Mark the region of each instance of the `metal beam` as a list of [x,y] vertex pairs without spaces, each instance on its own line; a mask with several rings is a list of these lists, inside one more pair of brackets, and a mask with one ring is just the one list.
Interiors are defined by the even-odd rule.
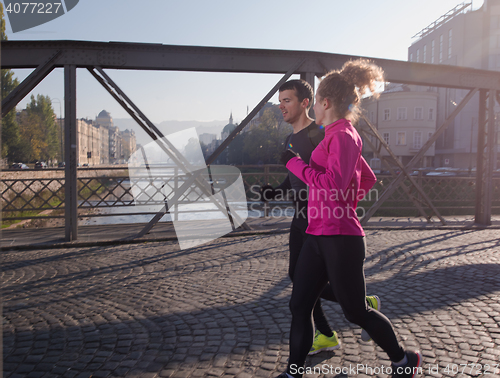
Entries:
[[55,62],[62,52],[58,50],[52,54],[43,62],[11,92],[2,102],[2,110],[1,114],[3,118],[8,113],[30,92],[55,68]]
[[257,114],[260,110],[279,89],[281,85],[285,83],[292,74],[303,64],[303,60],[295,62],[295,63],[288,71],[268,93],[257,105],[245,118],[206,160],[206,164],[208,165],[212,164],[215,160],[224,150],[229,144],[244,128]]
[[485,225],[491,225],[491,208],[493,196],[493,179],[492,181],[494,166],[494,151],[496,147],[496,134],[495,129],[496,127],[494,107],[495,109],[495,95],[494,91],[490,90],[489,93],[488,109],[487,140],[486,161],[487,163],[485,173],[485,180],[484,195],[483,199],[484,203],[483,207],[484,211]]
[[[61,49],[64,53],[56,66],[61,67],[70,63],[78,67],[99,66],[105,69],[151,70],[169,70],[190,71],[268,73],[284,74],[286,70],[298,60],[305,60],[303,65],[297,69],[297,73],[313,73],[321,77],[326,71],[340,68],[348,60],[360,58],[360,56],[345,55],[306,51],[254,49],[167,45],[138,43],[71,41],[2,41],[2,49],[1,64],[2,68],[34,68],[43,63],[47,56]],[[500,72],[437,64],[428,64],[364,57],[371,60],[385,71],[387,81],[436,87],[445,87],[470,89],[475,88],[500,90]]]
[[[416,63],[383,59],[305,51],[253,49],[167,45],[138,43],[69,41],[2,41],[1,69],[36,68],[33,73],[3,103],[2,115],[11,109],[54,68],[63,67],[65,72],[65,107],[67,111],[65,126],[68,134],[76,133],[76,68],[98,67],[107,69],[224,72],[269,73],[289,75],[286,69],[300,62],[294,71],[310,82],[313,75],[321,76],[327,71],[341,68],[346,61],[359,58],[368,58],[385,70],[386,81],[426,86],[471,89],[468,95],[405,168],[410,169],[423,155],[467,101],[479,90],[493,94],[500,90],[500,72],[452,66]],[[67,193],[67,214],[76,217],[76,192],[76,135],[66,137],[67,182],[70,187]],[[489,172],[492,159],[480,154],[486,147],[488,153],[492,148],[482,145],[478,151],[478,174],[482,174],[483,182],[478,184],[480,188],[477,201],[483,206],[492,195],[485,191],[486,180],[491,179]],[[364,217],[365,222],[399,184],[405,175],[400,174],[387,189]],[[488,143],[492,143],[495,130],[491,100],[489,106]],[[67,238],[77,237],[76,219],[68,219],[66,230]],[[134,111],[134,119],[141,125],[149,124],[141,114]],[[218,152],[222,151],[238,133],[232,133]],[[117,99],[123,104],[127,102],[120,93],[115,93]],[[149,126],[149,135],[154,139],[159,135]],[[485,158],[487,161],[483,169],[479,169]],[[484,207],[478,210],[484,213]]]
[[[452,113],[429,139],[419,151],[410,161],[406,166],[407,171],[408,170],[412,169],[417,162],[423,157],[425,153],[445,130],[463,108],[475,94],[479,89],[472,89],[455,109]],[[393,193],[405,177],[404,173],[400,173],[396,179],[392,181],[390,185],[386,189],[378,199],[366,213],[360,224],[365,225],[378,209]]]
[[476,171],[476,195],[475,218],[475,223],[484,224],[485,222],[483,218],[484,211],[482,207],[483,203],[484,171],[484,167],[485,159],[484,152],[486,149],[486,124],[487,120],[486,115],[486,109],[487,94],[486,90],[480,90],[479,101],[478,128],[477,154]]
[[479,103],[478,134],[477,167],[476,174],[476,200],[475,223],[486,226],[491,225],[491,208],[493,189],[493,184],[492,180],[494,164],[494,151],[496,138],[494,106],[496,95],[490,90],[488,94],[485,90],[481,90]]
[[66,159],[65,172],[65,241],[72,241],[78,239],[78,227],[77,186],[77,128],[76,97],[76,65],[69,65],[64,68],[65,98],[65,155]]
[[[371,142],[370,137],[373,134],[369,134],[365,129],[360,129],[360,134],[365,137],[363,142],[368,145],[375,155],[382,161],[386,164],[393,178],[397,177],[396,173],[390,164],[384,159],[380,152],[380,148],[378,148]],[[416,197],[412,195],[410,189],[402,181],[401,187],[410,200],[411,200],[420,213],[422,217],[424,217],[429,223],[431,217],[427,215],[425,211]],[[395,165],[399,162],[397,159],[392,158],[391,160]],[[381,142],[378,146],[382,146]],[[391,155],[388,157],[392,157]]]
[[[363,120],[364,120],[372,132],[376,137],[389,154],[392,159],[401,170],[401,176],[405,176],[407,180],[409,180],[411,184],[422,197],[428,206],[439,219],[443,225],[446,225],[446,222],[439,212],[432,203],[432,202],[425,193],[415,181],[413,177],[408,172],[411,166],[405,167],[402,163],[393,152],[389,146],[378,132],[378,131],[368,120],[363,114],[362,116]],[[398,182],[405,187],[402,178]],[[421,155],[425,154],[425,150]],[[418,156],[421,151],[419,151]]]
[[[104,71],[100,66],[94,69],[88,68],[89,72],[95,77],[112,96],[157,143],[158,145],[186,175],[190,176],[193,172],[193,168],[191,164],[170,142],[163,134],[130,99]],[[207,184],[199,175],[201,171],[197,170],[198,173],[193,173],[193,181],[201,190],[223,213],[226,209],[224,205],[219,203],[217,199],[212,196],[212,192],[206,188]],[[140,232],[138,236],[142,236],[146,233],[168,212],[169,208],[167,201],[165,201],[165,207],[155,215],[143,231]],[[244,229],[249,229],[249,226],[236,214],[231,215],[237,219]],[[170,199],[170,203],[175,203],[180,196],[184,191],[175,195],[174,199]]]

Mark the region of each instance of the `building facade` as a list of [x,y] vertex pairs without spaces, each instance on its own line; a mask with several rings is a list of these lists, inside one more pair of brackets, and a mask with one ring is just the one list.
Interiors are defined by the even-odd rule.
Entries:
[[[125,164],[137,147],[135,132],[131,130],[120,131],[118,127],[113,125],[113,121],[109,113],[103,110],[94,121],[87,119],[77,119],[77,159],[80,166],[86,165],[93,166],[115,164]],[[64,129],[64,119],[58,120]]]
[[136,140],[135,131],[126,129],[120,133],[121,138],[122,150],[122,154],[124,162],[127,162],[132,154],[133,153],[135,152],[137,147],[136,142]]
[[[405,165],[413,158],[434,133],[436,129],[437,92],[431,91],[416,91],[405,85],[391,85],[382,93],[378,99],[370,98],[363,100],[362,106],[369,121],[375,127],[397,157]],[[435,150],[433,145],[425,154],[417,167],[433,167]],[[388,152],[382,147],[379,154],[383,157],[389,156]],[[366,147],[364,151],[367,157],[375,157]],[[359,123],[361,127],[366,127],[365,122],[361,119]],[[377,144],[376,140],[372,139],[373,144]]]
[[100,132],[100,127],[90,120],[86,119],[77,119],[77,139],[78,161],[79,165],[85,165],[92,166],[99,165],[101,160],[100,156],[101,150]]
[[[480,9],[472,10],[471,3],[459,5],[435,22],[416,35],[418,39],[408,48],[408,60],[412,62],[461,66],[496,71],[500,70],[500,0],[485,0],[483,5]],[[457,116],[447,129],[438,139],[435,146],[435,166],[446,166],[460,168],[473,168],[476,162],[479,103],[478,93],[464,108]],[[455,108],[466,95],[468,91],[454,88],[430,88],[438,94],[437,103],[437,125],[442,125]],[[497,145],[496,152],[499,148],[497,136]],[[499,112],[498,104],[495,113]],[[420,87],[421,90],[430,90]]]

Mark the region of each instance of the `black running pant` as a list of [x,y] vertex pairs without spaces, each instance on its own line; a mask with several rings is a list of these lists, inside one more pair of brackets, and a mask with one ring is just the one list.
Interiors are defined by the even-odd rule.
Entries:
[[301,374],[291,374],[304,365],[307,356],[313,342],[313,327],[311,319],[311,313],[318,298],[327,284],[329,282],[347,320],[358,325],[366,330],[372,338],[388,355],[392,362],[404,359],[404,352],[397,339],[390,321],[381,313],[369,307],[366,302],[366,294],[364,270],[365,248],[365,241],[363,236],[347,236],[343,235],[325,236],[309,235],[299,256],[294,272],[293,289],[290,304],[292,315],[292,321],[290,333],[290,355],[287,372],[298,378]]
[[[305,233],[308,226],[307,219],[294,217],[291,224],[289,239],[289,249],[290,253],[289,264],[289,276],[293,283],[293,277],[296,265],[303,245],[309,235]],[[330,336],[333,331],[329,325],[321,305],[321,300],[319,297],[315,305],[313,312],[314,323],[316,327],[322,334]],[[321,297],[332,301],[337,302],[329,285],[327,285],[321,295]]]

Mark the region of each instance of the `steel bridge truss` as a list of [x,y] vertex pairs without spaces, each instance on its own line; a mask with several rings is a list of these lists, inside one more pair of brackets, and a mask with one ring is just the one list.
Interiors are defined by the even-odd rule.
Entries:
[[[184,172],[191,173],[189,164],[183,156],[165,139],[163,135],[106,73],[106,69],[191,71],[257,73],[271,73],[284,75],[206,161],[207,167],[212,163],[279,89],[280,85],[296,73],[314,87],[315,77],[320,77],[331,70],[340,69],[347,60],[362,58],[357,56],[301,51],[182,46],[133,43],[69,41],[3,41],[2,46],[1,69],[34,68],[33,72],[2,101],[2,117],[9,112],[55,68],[64,68],[65,102],[65,237],[67,241],[76,240],[78,236],[77,217],[77,162],[76,75],[77,69],[86,68],[111,95]],[[455,110],[406,166],[402,165],[373,125],[365,119],[369,130],[360,130],[368,144],[376,155],[380,155],[380,146],[387,150],[392,161],[401,171],[368,211],[362,221],[363,225],[398,187],[402,188],[422,215],[430,221],[433,214],[445,225],[444,220],[426,194],[409,173],[411,169],[444,131],[467,102],[479,91],[480,95],[478,149],[476,178],[477,182],[475,222],[481,225],[491,225],[492,181],[495,138],[494,108],[500,89],[500,73],[461,67],[417,63],[380,59],[366,58],[371,60],[385,71],[387,81],[425,86],[470,89],[469,93]],[[150,230],[169,209],[166,202],[164,207],[138,235],[142,235]],[[206,188],[199,176],[191,175],[191,180],[207,195],[211,194],[210,188]],[[189,186],[183,185],[175,197],[180,197]],[[411,193],[411,188],[415,189],[422,201]],[[424,205],[431,210],[431,214],[426,213]],[[225,208],[223,203],[217,203],[218,208]],[[370,136],[379,142],[373,143]]]

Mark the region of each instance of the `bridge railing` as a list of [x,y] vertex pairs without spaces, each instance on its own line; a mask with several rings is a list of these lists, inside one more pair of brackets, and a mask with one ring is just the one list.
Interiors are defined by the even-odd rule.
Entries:
[[[142,186],[142,190],[149,193],[151,199],[139,204],[134,199],[131,180],[126,165],[117,167],[89,168],[78,169],[78,216],[93,217],[110,216],[105,208],[116,208],[112,215],[129,215],[131,207],[135,207],[134,214],[155,214],[148,205],[159,205],[153,198],[155,193],[162,191],[162,185],[169,185],[174,191],[178,186],[175,172],[170,176],[158,177]],[[0,185],[0,199],[3,222],[8,224],[19,220],[43,218],[64,218],[65,179],[63,169],[46,169],[44,170],[2,171]],[[473,176],[465,177],[419,176],[415,178],[442,215],[474,215],[475,204],[476,180]],[[266,204],[259,201],[258,188],[266,183],[275,186],[284,180],[287,174],[286,169],[280,165],[243,165],[237,167],[241,171],[246,193],[248,207],[261,210],[264,216],[269,214],[269,209],[283,207],[291,202],[276,201]],[[419,216],[415,206],[403,189],[399,187],[377,212],[375,216]],[[362,216],[394,178],[388,175],[378,175],[378,181],[364,200],[360,201],[358,215]],[[494,193],[492,211],[496,213],[500,212],[500,177],[493,177]],[[196,200],[189,191],[178,203],[181,204]],[[145,212],[137,212],[137,205],[145,205]],[[419,200],[419,194],[410,187],[410,192]],[[178,217],[177,209],[172,210],[173,216]]]

